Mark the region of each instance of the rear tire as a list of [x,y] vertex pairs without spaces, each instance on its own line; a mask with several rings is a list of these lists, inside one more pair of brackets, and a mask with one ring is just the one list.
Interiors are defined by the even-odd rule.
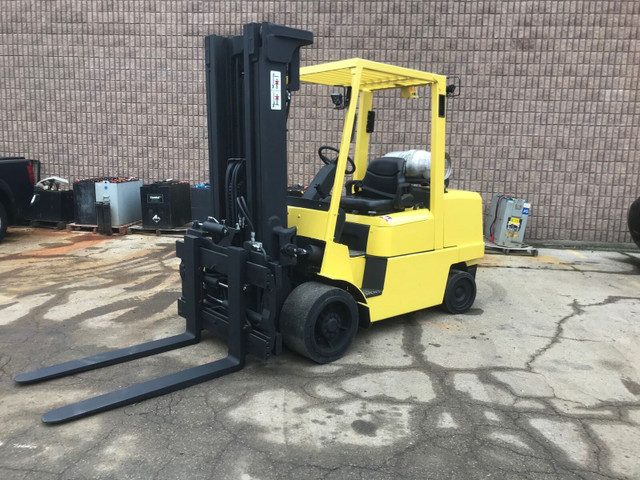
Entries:
[[1,202],[0,205],[0,242],[5,237],[7,229],[8,223],[8,216],[5,208],[3,204]]
[[464,313],[470,309],[474,302],[476,295],[476,285],[474,276],[467,272],[458,270],[452,270],[448,279],[442,306],[448,312],[454,314],[459,314]]
[[358,326],[358,310],[356,302],[351,295],[339,288],[333,287],[317,282],[307,282],[300,285],[293,290],[284,302],[280,316],[280,328],[285,345],[292,350],[320,364],[329,363],[342,357],[349,347],[355,337]]

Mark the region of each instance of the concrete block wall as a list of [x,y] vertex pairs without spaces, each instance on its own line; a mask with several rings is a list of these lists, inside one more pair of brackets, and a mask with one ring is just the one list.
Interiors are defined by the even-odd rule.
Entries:
[[[455,164],[451,187],[480,191],[487,205],[493,194],[502,193],[529,198],[533,207],[527,235],[533,239],[620,243],[631,241],[626,226],[627,207],[640,195],[640,86],[640,3],[634,0],[454,1],[159,1],[1,1],[0,29],[0,155],[18,154],[42,160],[45,174],[56,174],[73,179],[101,175],[135,175],[149,181],[172,177],[198,182],[207,179],[206,103],[204,85],[203,37],[208,34],[239,34],[242,23],[267,20],[312,30],[316,43],[303,51],[302,65],[349,58],[354,56],[462,77],[462,95],[449,103],[447,148]],[[315,152],[320,145],[339,143],[342,113],[331,110],[327,90],[308,86],[294,98],[290,123],[290,183],[307,182],[320,165]],[[375,103],[379,121],[370,150],[373,156],[396,149],[420,147],[428,141],[427,103],[384,96]]]

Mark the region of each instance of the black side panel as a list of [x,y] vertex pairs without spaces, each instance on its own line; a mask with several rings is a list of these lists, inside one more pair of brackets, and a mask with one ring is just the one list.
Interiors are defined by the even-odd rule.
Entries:
[[470,266],[467,268],[467,272],[471,274],[474,278],[476,277],[477,269],[478,264]]
[[384,287],[387,264],[387,259],[380,257],[368,257],[366,259],[362,290],[367,298],[375,296],[381,295]]
[[368,225],[364,225],[351,222],[345,222],[340,238],[338,242],[348,246],[350,250],[362,251],[362,252],[366,251],[370,226]]
[[446,114],[446,96],[441,94],[440,96],[439,94],[439,99],[438,116],[442,118],[444,118]]
[[97,216],[95,206],[96,198],[94,181],[88,180],[81,180],[73,183],[74,215],[75,223],[87,225],[97,225]]
[[346,214],[344,210],[340,208],[338,211],[335,228],[334,233],[334,242],[339,243],[339,240],[342,236],[342,232],[346,219]]
[[375,111],[372,110],[367,113],[366,133],[373,133],[375,128]]

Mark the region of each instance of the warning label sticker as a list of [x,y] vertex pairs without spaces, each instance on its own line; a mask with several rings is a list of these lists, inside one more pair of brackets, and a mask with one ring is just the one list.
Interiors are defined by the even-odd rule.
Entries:
[[271,71],[270,74],[271,100],[271,110],[282,110],[282,94],[281,75],[281,71]]

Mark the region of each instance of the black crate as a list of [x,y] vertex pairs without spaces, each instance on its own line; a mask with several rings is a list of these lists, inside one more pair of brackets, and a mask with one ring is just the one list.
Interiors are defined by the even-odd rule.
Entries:
[[213,202],[212,193],[210,188],[196,187],[191,187],[191,219],[195,221],[196,220],[201,222],[207,220],[208,217],[213,215]]
[[95,181],[93,180],[84,180],[78,181],[73,184],[73,203],[75,223],[83,225],[97,225],[97,218],[95,205],[96,201],[95,188]]
[[112,235],[112,231],[111,210],[110,202],[107,201],[95,202],[96,217],[97,219],[97,229],[98,233],[109,235]]
[[190,222],[191,210],[190,196],[189,193],[190,188],[188,183],[174,182],[155,182],[157,183],[143,185],[140,189],[142,208],[142,219],[144,228],[173,228],[180,227]]
[[35,199],[28,209],[28,220],[50,222],[63,222],[67,223],[73,221],[74,217],[74,200],[73,191],[66,190],[60,191],[45,190],[38,188],[34,190]]

